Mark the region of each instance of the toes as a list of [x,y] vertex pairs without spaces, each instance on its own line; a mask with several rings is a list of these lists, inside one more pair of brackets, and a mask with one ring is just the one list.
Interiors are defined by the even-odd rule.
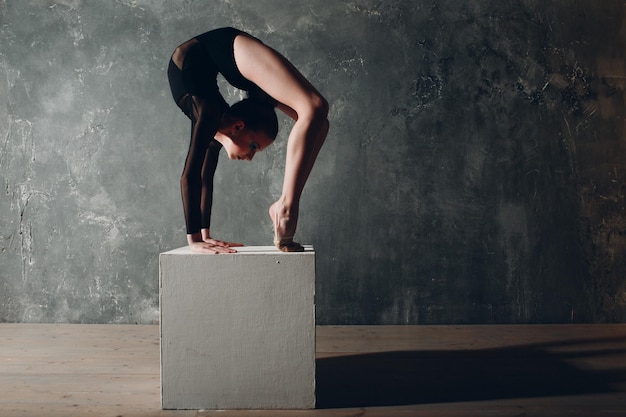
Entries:
[[281,240],[275,242],[276,247],[283,252],[300,252],[304,251],[304,247],[300,244],[291,240]]

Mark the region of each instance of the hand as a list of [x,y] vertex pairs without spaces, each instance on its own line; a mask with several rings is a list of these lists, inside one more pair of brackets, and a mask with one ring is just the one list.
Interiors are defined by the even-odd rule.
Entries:
[[230,253],[235,253],[238,252],[230,247],[243,246],[242,244],[230,242],[227,242],[211,238],[210,233],[208,229],[203,229],[201,233],[196,233],[187,235],[190,248],[192,252],[199,253],[215,254]]
[[210,244],[223,247],[239,247],[244,246],[243,244],[231,242],[227,242],[215,239],[212,238],[210,234],[210,229],[201,229],[201,233],[202,241],[203,241]]
[[228,248],[231,247],[240,247],[244,246],[243,244],[239,243],[232,242],[228,242],[211,238],[203,238],[203,242],[204,242],[211,245]]
[[189,245],[191,251],[195,253],[214,254],[232,253],[236,253],[236,250],[230,248],[201,241],[202,242],[191,242]]

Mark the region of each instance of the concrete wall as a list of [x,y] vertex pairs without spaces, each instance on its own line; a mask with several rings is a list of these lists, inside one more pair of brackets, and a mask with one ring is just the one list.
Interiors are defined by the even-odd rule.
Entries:
[[[298,237],[317,251],[317,323],[512,323],[588,321],[624,321],[626,314],[625,123],[624,119],[626,30],[623,1],[527,0],[401,0],[397,1],[257,0],[189,1],[3,0],[0,9],[0,321],[25,322],[151,323],[158,319],[158,253],[186,244],[178,183],[188,145],[189,125],[170,98],[165,69],[175,45],[209,28],[231,25],[247,30],[284,53],[330,99],[331,132],[303,196]],[[280,192],[289,122],[283,118],[277,143],[249,164],[222,159],[217,172],[213,226],[215,236],[252,245],[270,244],[273,230],[266,209]],[[229,102],[239,99],[238,91],[222,86]]]

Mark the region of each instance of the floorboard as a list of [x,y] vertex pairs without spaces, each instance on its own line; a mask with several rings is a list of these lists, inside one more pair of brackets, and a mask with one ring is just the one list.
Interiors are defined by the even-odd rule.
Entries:
[[160,410],[159,326],[39,324],[0,324],[0,417],[28,416],[97,417],[267,417],[430,416],[434,417],[501,416],[581,417],[626,416],[626,325],[530,325],[446,326],[323,326],[317,328],[317,410]]

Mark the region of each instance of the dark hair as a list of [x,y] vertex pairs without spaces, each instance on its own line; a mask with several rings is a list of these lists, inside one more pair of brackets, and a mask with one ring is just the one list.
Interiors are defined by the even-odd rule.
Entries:
[[240,120],[244,122],[245,127],[256,132],[260,132],[264,133],[273,140],[274,140],[278,132],[278,122],[274,106],[270,103],[249,98],[246,98],[232,105],[224,114],[232,121]]

